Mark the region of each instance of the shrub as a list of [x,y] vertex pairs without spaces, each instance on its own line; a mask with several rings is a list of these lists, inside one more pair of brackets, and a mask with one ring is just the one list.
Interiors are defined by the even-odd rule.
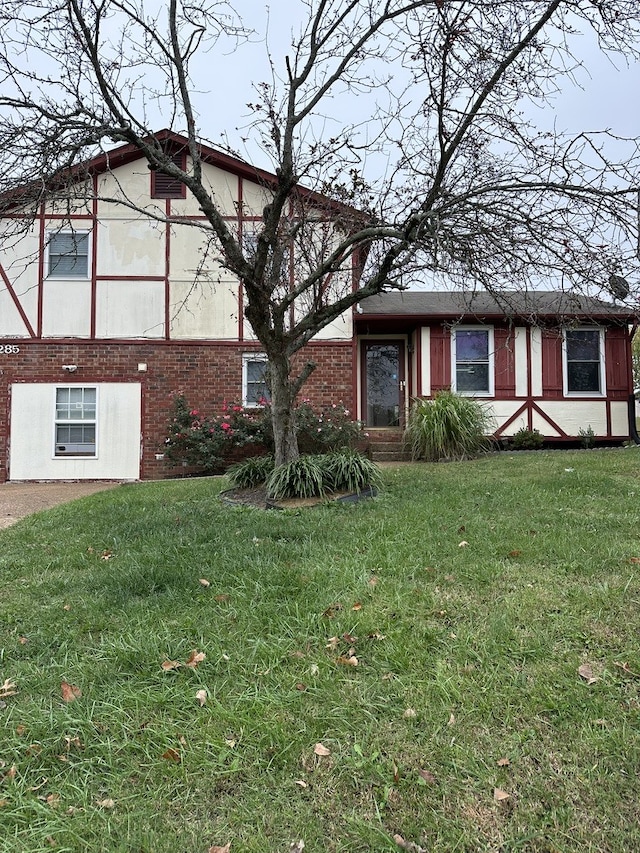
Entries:
[[515,433],[511,441],[512,448],[516,450],[538,450],[542,448],[544,444],[544,438],[537,429],[531,430],[523,427]]
[[357,451],[348,448],[332,452],[324,455],[322,464],[323,468],[325,487],[333,491],[346,491],[359,493],[370,486],[379,488],[381,484],[381,472],[377,465]]
[[492,432],[493,419],[486,407],[476,399],[460,396],[450,391],[441,391],[431,400],[417,399],[412,404],[405,433],[405,443],[410,448],[413,460],[422,459],[429,461],[464,459],[475,456],[481,452],[491,448],[493,441],[488,434]]
[[231,484],[239,488],[251,488],[259,485],[265,483],[274,469],[274,460],[272,455],[258,456],[248,458],[232,466],[227,472]]
[[579,433],[581,440],[581,444],[584,449],[592,449],[595,445],[595,434],[593,429],[590,423],[586,429],[580,428]]
[[263,443],[261,411],[248,410],[237,404],[229,403],[224,404],[220,415],[212,417],[190,406],[182,394],[176,394],[173,400],[172,415],[168,425],[168,433],[164,446],[165,457],[171,462],[195,467],[204,472],[220,470],[224,461],[234,449],[252,443]]
[[267,492],[270,497],[275,499],[290,498],[308,498],[322,495],[325,490],[322,456],[305,455],[292,462],[276,467],[267,480]]

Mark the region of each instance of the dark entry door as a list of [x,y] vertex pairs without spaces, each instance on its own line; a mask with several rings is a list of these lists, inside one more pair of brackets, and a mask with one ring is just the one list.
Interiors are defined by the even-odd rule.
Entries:
[[400,341],[367,341],[362,343],[362,354],[363,376],[362,380],[363,398],[363,409],[367,427],[378,427],[401,426],[404,406],[404,343]]

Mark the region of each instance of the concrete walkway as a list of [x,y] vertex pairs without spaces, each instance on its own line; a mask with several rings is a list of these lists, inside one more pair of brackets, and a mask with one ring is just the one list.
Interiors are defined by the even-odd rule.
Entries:
[[5,528],[26,516],[85,496],[116,487],[119,483],[107,482],[84,482],[19,483],[15,482],[0,484],[0,529]]

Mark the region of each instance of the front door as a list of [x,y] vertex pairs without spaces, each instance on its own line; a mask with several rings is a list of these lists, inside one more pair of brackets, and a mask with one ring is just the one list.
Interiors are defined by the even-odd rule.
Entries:
[[400,427],[404,412],[404,341],[365,340],[362,344],[362,358],[363,374],[362,378],[363,404],[362,410],[367,427]]

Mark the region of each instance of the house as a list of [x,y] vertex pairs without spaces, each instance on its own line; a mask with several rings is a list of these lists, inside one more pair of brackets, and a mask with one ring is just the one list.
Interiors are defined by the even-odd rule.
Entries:
[[[125,145],[86,163],[74,194],[41,204],[35,217],[21,222],[19,200],[4,221],[0,241],[0,480],[130,480],[171,476],[162,452],[173,395],[180,390],[194,406],[213,408],[228,399],[255,406],[264,392],[264,355],[243,315],[243,295],[239,283],[207,253],[208,235],[202,211],[182,186],[151,170],[136,149]],[[599,439],[618,442],[630,436],[629,401],[632,397],[630,331],[638,318],[631,311],[595,300],[547,293],[498,301],[485,294],[395,292],[369,298],[324,328],[299,356],[318,365],[303,391],[318,406],[340,400],[372,428],[400,427],[412,396],[429,396],[445,386],[486,399],[495,414],[497,436],[509,436],[523,426],[538,429],[547,437],[566,441],[590,426]],[[202,146],[203,170],[230,224],[248,239],[261,221],[273,176],[219,151]],[[165,130],[162,137],[174,157],[186,164],[186,140]],[[163,214],[179,216],[180,222],[163,223]]]
[[407,292],[385,293],[362,302],[356,315],[354,333],[358,347],[361,412],[370,426],[381,427],[400,423],[409,397],[429,397],[445,387],[487,402],[494,419],[496,438],[509,438],[521,429],[537,430],[550,441],[570,442],[591,429],[599,442],[620,442],[635,436],[631,343],[639,312],[586,296],[547,291],[493,295],[483,291],[470,292]]

